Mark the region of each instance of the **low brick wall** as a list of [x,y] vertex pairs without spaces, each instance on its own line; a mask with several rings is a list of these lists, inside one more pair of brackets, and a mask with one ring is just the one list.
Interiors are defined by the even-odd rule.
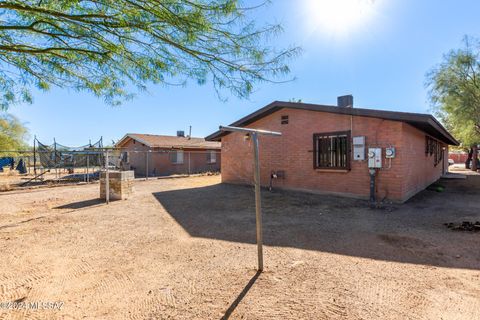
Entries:
[[[133,193],[134,171],[110,171],[109,174],[109,190],[110,188],[109,197],[110,200],[124,200],[129,198]],[[105,189],[106,179],[106,173],[101,171],[100,178],[100,199],[106,199],[106,193]]]

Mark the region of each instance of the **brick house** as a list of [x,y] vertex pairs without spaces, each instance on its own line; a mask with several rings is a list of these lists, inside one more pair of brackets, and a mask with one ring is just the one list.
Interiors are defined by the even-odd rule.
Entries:
[[154,176],[163,176],[175,174],[184,174],[219,171],[221,159],[220,154],[220,143],[207,141],[203,138],[187,137],[180,130],[177,136],[156,135],[146,134],[127,134],[114,145],[121,150],[121,166],[125,169],[134,170],[137,177]]
[[[448,168],[448,145],[459,145],[454,138],[432,115],[367,109],[353,108],[353,97],[346,96],[349,102],[345,103],[343,97],[339,97],[339,106],[333,106],[284,102],[276,101],[231,124],[231,126],[268,130],[281,132],[282,136],[260,136],[261,184],[266,186],[272,183],[274,187],[363,198],[368,198],[370,194],[369,158],[381,168],[376,168],[375,193],[377,200],[388,199],[402,203],[438,179]],[[240,133],[218,131],[205,138],[209,141],[222,141],[222,182],[246,184],[253,183],[253,160],[251,140]]]

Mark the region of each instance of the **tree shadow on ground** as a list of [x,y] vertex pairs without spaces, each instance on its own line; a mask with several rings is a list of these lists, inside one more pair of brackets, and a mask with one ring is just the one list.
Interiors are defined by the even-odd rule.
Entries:
[[[391,204],[380,209],[370,209],[367,201],[297,192],[276,190],[272,192],[262,191],[264,243],[267,246],[276,246],[298,248],[373,259],[446,267],[480,269],[480,233],[454,232],[442,225],[447,222],[460,222],[466,220],[480,220],[479,200],[480,192],[480,176],[470,176],[465,180],[446,180],[440,182],[447,187],[443,193],[425,190],[404,204],[398,205]],[[199,188],[183,189],[154,193],[155,197],[166,210],[191,236],[254,244],[256,240],[255,231],[255,213],[253,188],[249,186],[218,184]]]

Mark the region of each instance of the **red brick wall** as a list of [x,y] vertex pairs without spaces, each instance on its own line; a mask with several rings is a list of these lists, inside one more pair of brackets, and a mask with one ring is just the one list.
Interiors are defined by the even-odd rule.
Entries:
[[[369,175],[366,161],[351,161],[351,170],[346,172],[338,172],[313,169],[313,134],[316,133],[352,130],[351,136],[366,136],[366,147],[383,147],[392,146],[396,148],[396,158],[392,159],[390,169],[388,160],[382,159],[384,167],[378,171],[376,195],[378,199],[388,198],[394,200],[401,201],[405,200],[407,191],[411,190],[411,184],[406,185],[404,177],[410,157],[403,152],[408,149],[407,140],[404,134],[404,124],[400,122],[372,118],[290,109],[282,109],[251,124],[247,127],[283,132],[281,137],[265,136],[260,136],[261,181],[265,187],[269,184],[271,171],[285,170],[285,179],[274,179],[274,186],[293,189],[306,190],[325,193],[341,194],[365,198],[369,197]],[[243,135],[239,133],[232,133],[222,138],[222,181],[229,183],[253,183],[253,164],[252,141],[245,141]],[[282,115],[289,115],[289,124],[281,125],[280,120]],[[422,162],[426,161],[423,153],[417,159]],[[408,130],[407,135],[415,135],[414,131]],[[432,180],[429,176],[423,181]],[[423,149],[425,139],[423,135]]]
[[440,178],[444,170],[448,170],[448,145],[444,144],[441,145],[447,149],[444,151],[443,162],[441,162],[435,166],[434,163],[434,155],[425,155],[425,133],[424,133],[409,125],[404,122],[403,127],[404,134],[403,143],[405,147],[404,164],[404,191],[403,189],[404,198],[408,198],[412,196]]
[[220,170],[221,156],[220,151],[217,151],[216,163],[207,163],[207,152],[211,151],[208,149],[184,149],[184,160],[183,164],[178,164],[172,163],[170,155],[168,151],[157,148],[151,149],[139,142],[133,143],[133,140],[129,140],[123,147],[125,151],[129,151],[129,163],[132,169],[134,170],[137,177],[142,177],[146,175],[147,155],[147,151],[152,150],[148,155],[148,176],[160,176],[176,174],[182,174],[195,173]]

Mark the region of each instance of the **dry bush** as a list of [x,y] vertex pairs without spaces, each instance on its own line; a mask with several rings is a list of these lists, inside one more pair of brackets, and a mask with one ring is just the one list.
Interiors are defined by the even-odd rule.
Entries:
[[8,182],[3,182],[5,183],[0,183],[0,192],[13,190],[13,188],[11,186]]

